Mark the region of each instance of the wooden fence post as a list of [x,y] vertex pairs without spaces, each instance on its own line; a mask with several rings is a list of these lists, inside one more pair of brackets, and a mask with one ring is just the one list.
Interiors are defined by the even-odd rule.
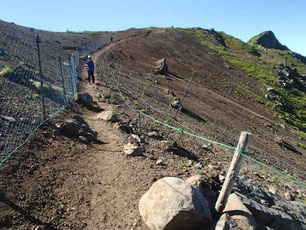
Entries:
[[[224,182],[219,196],[215,206],[215,210],[218,212],[222,212],[227,202],[233,186],[238,176],[241,166],[243,158],[243,156],[236,150],[235,152],[230,166]],[[238,149],[244,152],[247,152],[249,144],[250,144],[252,134],[247,132],[241,132],[241,133],[237,148]]]

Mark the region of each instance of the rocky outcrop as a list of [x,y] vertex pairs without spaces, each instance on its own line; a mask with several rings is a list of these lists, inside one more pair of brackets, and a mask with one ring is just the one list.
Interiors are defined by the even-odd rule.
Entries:
[[207,202],[199,190],[187,182],[181,179],[173,177],[165,177],[154,183],[151,187],[142,197],[139,203],[139,208],[140,214],[148,227],[153,230],[159,230],[163,229],[168,230],[180,230],[199,229],[204,226],[209,226],[212,220],[211,213]]
[[[249,179],[246,180],[242,179],[235,185],[234,190],[248,210],[253,214],[258,225],[258,229],[264,229],[268,227],[272,229],[285,230],[292,229],[299,230],[306,229],[306,220],[305,216],[306,210],[306,206],[299,202],[295,201],[287,201],[276,195],[269,192],[266,188],[258,186],[253,180]],[[287,188],[291,191],[290,187]]]
[[280,43],[277,39],[272,31],[265,31],[267,32],[262,32],[262,33],[250,39],[250,40],[248,43],[260,45],[266,48],[270,48],[282,50],[288,50],[288,48]]

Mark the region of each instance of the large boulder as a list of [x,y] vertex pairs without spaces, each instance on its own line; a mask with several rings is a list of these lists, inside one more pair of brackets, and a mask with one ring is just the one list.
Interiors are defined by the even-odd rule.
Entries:
[[165,177],[154,183],[148,191],[144,194],[140,200],[139,205],[140,214],[148,227],[153,230],[159,230],[163,229],[168,230],[180,230],[199,229],[204,226],[208,226],[212,221],[211,213],[207,202],[199,190],[187,182],[181,179],[173,177]]
[[229,197],[226,205],[222,213],[226,213],[230,215],[231,217],[237,224],[241,229],[246,229],[250,230],[254,229],[255,230],[257,225],[255,220],[252,214],[243,204],[238,196],[234,193],[229,196]]

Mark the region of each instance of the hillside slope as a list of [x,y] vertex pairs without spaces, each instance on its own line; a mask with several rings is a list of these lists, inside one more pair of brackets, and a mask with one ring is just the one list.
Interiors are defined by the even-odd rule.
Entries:
[[[278,103],[284,104],[287,90],[277,86],[277,70],[270,64],[276,62],[268,53],[280,51],[247,44],[222,32],[200,29],[152,29],[122,31],[113,35],[126,37],[104,46],[92,55],[96,64],[97,85],[88,84],[83,61],[79,67],[79,91],[89,92],[103,109],[115,111],[119,116],[119,122],[115,123],[97,120],[97,114],[76,103],[40,129],[26,145],[15,153],[11,159],[3,164],[0,181],[0,227],[10,229],[146,229],[137,207],[140,198],[157,179],[167,176],[174,176],[186,179],[192,175],[203,174],[210,191],[212,205],[220,189],[221,177],[225,175],[233,154],[233,149],[224,146],[236,146],[241,131],[248,131],[252,133],[251,145],[248,155],[305,184],[305,140],[282,124],[284,118],[292,119],[300,107],[293,101],[294,113],[282,113],[282,108],[272,106]],[[300,201],[305,201],[305,189],[260,166],[253,161],[245,159],[235,190],[247,196],[254,196],[259,204],[277,209],[286,214],[285,220],[290,224],[298,219],[301,230],[306,222],[303,215],[305,207],[294,210],[295,201],[283,201],[284,194],[289,191],[293,198]],[[70,138],[63,135],[58,127],[68,119],[72,119],[76,115],[81,115],[91,127],[99,132],[97,143],[83,143],[80,138]],[[143,148],[143,154],[138,157],[126,157],[123,152],[124,145],[131,142]],[[155,61],[165,57],[168,65],[168,72],[160,74],[155,71]],[[189,82],[192,82],[180,110],[175,109],[171,104],[182,97]],[[294,58],[299,76],[304,67],[299,59]],[[289,126],[298,128],[302,122],[298,118]],[[295,147],[297,151],[292,151],[284,146],[284,141]],[[276,94],[275,99],[271,100],[266,96],[267,92]],[[276,189],[275,194],[268,192],[268,187]],[[169,129],[166,124],[180,129]],[[187,132],[195,134],[197,138],[190,136]],[[301,136],[304,130],[297,130]],[[271,227],[273,220],[266,225]],[[274,109],[280,109],[277,115]],[[74,34],[69,33],[71,40]],[[298,93],[304,90],[297,89]]]

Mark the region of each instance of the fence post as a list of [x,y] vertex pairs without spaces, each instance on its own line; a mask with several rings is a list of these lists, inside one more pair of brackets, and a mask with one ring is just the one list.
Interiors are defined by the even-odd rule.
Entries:
[[41,59],[40,46],[41,40],[37,34],[35,37],[35,41],[37,45],[38,59],[39,68],[40,84],[41,86],[42,104],[43,120],[46,120],[46,116],[45,103],[44,88],[43,83],[42,66],[41,63]]
[[[218,212],[222,212],[225,207],[227,202],[233,186],[238,176],[241,166],[243,158],[243,156],[236,149],[230,166],[228,171],[224,182],[219,196],[217,201],[215,205],[215,210]],[[249,144],[250,144],[252,134],[247,132],[241,132],[240,138],[238,144],[237,149],[243,151],[243,152],[247,152]]]
[[191,84],[192,80],[194,76],[194,74],[193,74],[189,81],[189,82],[185,90],[184,94],[177,110],[173,118],[175,120],[177,115],[179,111],[180,110],[181,110],[183,103],[184,100],[186,95],[187,95],[188,90]]
[[60,71],[62,81],[62,85],[64,94],[64,102],[66,105],[67,101],[67,97],[66,94],[65,85],[63,73],[62,64],[61,58],[59,55],[58,60]]
[[138,113],[138,124],[139,134],[141,131],[141,115],[139,111]]
[[74,74],[73,72],[73,68],[72,57],[70,57],[70,74],[71,82],[72,92],[72,96],[73,98],[75,94],[74,87],[74,79],[73,74]]
[[[179,114],[177,113],[181,110],[185,96],[186,96],[189,88],[191,84],[192,80],[194,76],[194,74],[193,74],[189,81],[189,82],[185,90],[184,94],[180,103],[177,110],[176,111],[175,115],[173,116],[172,120],[175,120],[177,115]],[[170,131],[171,128],[169,127],[168,131],[166,135],[166,138],[168,138]]]

